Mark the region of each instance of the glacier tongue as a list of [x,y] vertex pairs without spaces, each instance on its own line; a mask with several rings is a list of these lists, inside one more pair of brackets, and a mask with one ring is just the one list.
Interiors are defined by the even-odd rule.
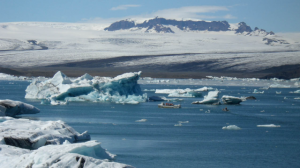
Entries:
[[42,82],[37,81],[33,81],[27,88],[25,98],[34,99],[43,99],[42,103],[46,104],[48,103],[54,105],[65,104],[64,100],[65,101],[82,101],[105,102],[126,103],[133,104],[137,104],[141,102],[145,102],[147,98],[147,94],[143,94],[138,83],[137,82],[142,72],[125,73],[114,78],[102,77],[93,77],[88,74],[86,74],[74,80],[69,79],[66,75],[59,71],[55,74],[53,78]]

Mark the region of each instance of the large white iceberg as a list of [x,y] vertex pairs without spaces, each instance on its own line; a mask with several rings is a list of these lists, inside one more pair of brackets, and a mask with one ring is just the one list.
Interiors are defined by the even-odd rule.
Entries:
[[35,114],[40,112],[41,111],[37,108],[29,104],[18,101],[15,101],[7,99],[5,100],[0,100],[0,116],[12,116],[24,114]]
[[16,119],[9,117],[0,117],[0,168],[23,167],[49,167],[53,168],[68,167],[103,168],[109,167],[114,168],[120,168],[131,167],[131,166],[110,161],[116,156],[103,149],[100,145],[100,142],[94,141],[89,141],[82,143],[71,143],[83,140],[90,140],[90,136],[85,132],[80,134],[72,128],[61,121],[33,121],[26,119]]
[[245,98],[241,98],[232,96],[223,95],[222,98],[221,98],[224,104],[239,104],[243,101],[247,101],[246,100]]
[[29,149],[36,149],[42,146],[50,144],[62,144],[66,139],[70,142],[76,142],[86,140],[90,140],[90,136],[86,131],[80,134],[71,127],[66,124],[62,121],[36,121],[25,119],[15,119],[8,117],[0,117],[0,129],[1,127],[0,136],[0,141],[2,140],[5,144],[18,147]]
[[100,146],[100,143],[96,141],[90,141],[82,143],[78,143],[72,144],[67,141],[66,140],[64,144],[58,145],[49,145],[41,147],[36,150],[31,150],[18,148],[13,146],[3,145],[0,144],[0,168],[23,167],[31,167],[35,168],[40,167],[44,167],[59,168],[64,167],[99,168],[132,168],[131,166],[115,162],[110,162],[116,155],[111,154]]
[[219,99],[218,97],[219,91],[209,91],[207,96],[204,96],[204,99],[201,101],[196,101],[191,104],[219,104]]
[[83,75],[83,76],[73,80],[69,79],[66,75],[59,71],[50,79],[42,82],[34,80],[27,88],[25,98],[32,99],[44,99],[43,104],[48,102],[54,105],[61,104],[65,104],[65,101],[85,101],[102,102],[106,102],[127,103],[136,104],[140,102],[145,102],[147,99],[147,94],[143,94],[138,83],[137,82],[142,72],[126,73],[118,76],[114,78],[104,77],[93,77],[87,74]]

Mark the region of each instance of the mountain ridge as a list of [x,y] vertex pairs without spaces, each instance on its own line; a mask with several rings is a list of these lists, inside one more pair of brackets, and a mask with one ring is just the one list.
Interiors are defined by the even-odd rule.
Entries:
[[275,35],[275,33],[271,31],[269,32],[265,31],[264,29],[260,29],[256,27],[253,31],[245,22],[242,22],[238,23],[237,28],[232,28],[230,24],[226,21],[205,21],[179,20],[162,18],[158,17],[155,17],[155,18],[147,20],[141,23],[138,23],[132,20],[123,20],[112,23],[109,27],[104,28],[104,30],[108,31],[129,30],[134,28],[137,29],[141,29],[145,28],[146,30],[144,32],[168,33],[175,33],[169,26],[175,26],[179,29],[183,31],[235,31],[236,34],[250,35],[250,36],[254,35],[258,35],[261,34],[265,36],[270,35]]

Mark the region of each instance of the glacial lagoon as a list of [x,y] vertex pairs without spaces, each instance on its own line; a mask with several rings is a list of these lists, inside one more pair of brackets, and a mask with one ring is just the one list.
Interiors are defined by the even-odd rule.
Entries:
[[[153,89],[197,89],[205,86],[220,90],[219,96],[226,95],[239,97],[246,96],[254,96],[257,100],[247,100],[238,105],[213,105],[191,104],[192,102],[201,100],[204,98],[179,98],[183,100],[174,104],[181,104],[182,109],[161,109],[156,106],[161,102],[146,102],[133,105],[104,102],[70,102],[66,105],[51,106],[41,104],[40,100],[25,99],[25,90],[30,83],[25,81],[0,81],[0,99],[8,99],[25,102],[33,105],[42,111],[37,114],[30,114],[17,117],[44,121],[55,120],[62,120],[79,132],[88,131],[92,139],[101,142],[101,146],[117,156],[114,161],[138,167],[148,168],[157,167],[242,167],[299,167],[300,145],[299,118],[300,100],[295,98],[300,97],[300,94],[292,93],[298,88],[271,88],[267,90],[260,90],[261,86],[223,86],[220,81],[212,82],[216,85],[198,85],[192,84],[184,85],[184,82],[177,84],[170,84],[165,82],[151,83],[144,82],[140,83],[141,90],[151,90],[143,92],[149,96],[168,96],[164,94],[155,94]],[[242,129],[221,129],[233,124]],[[257,127],[261,125],[269,125],[273,124],[281,127]],[[253,94],[254,89],[265,92],[262,94]],[[226,107],[230,110],[227,113],[221,110]],[[202,93],[207,96],[207,91]]]

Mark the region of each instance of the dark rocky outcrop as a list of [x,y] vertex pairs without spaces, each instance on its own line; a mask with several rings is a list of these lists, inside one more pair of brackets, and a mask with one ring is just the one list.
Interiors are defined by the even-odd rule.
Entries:
[[236,29],[236,33],[237,33],[250,32],[248,33],[252,32],[252,30],[250,26],[249,26],[244,22],[240,22],[239,25],[238,29]]
[[262,40],[267,42],[265,44],[269,45],[276,44],[289,44],[286,40],[274,39],[276,38],[272,39],[268,38],[262,38],[264,39]]
[[112,31],[124,29],[129,29],[135,27],[135,23],[132,21],[124,20],[123,20],[113,23],[108,27],[103,30],[105,30]]

